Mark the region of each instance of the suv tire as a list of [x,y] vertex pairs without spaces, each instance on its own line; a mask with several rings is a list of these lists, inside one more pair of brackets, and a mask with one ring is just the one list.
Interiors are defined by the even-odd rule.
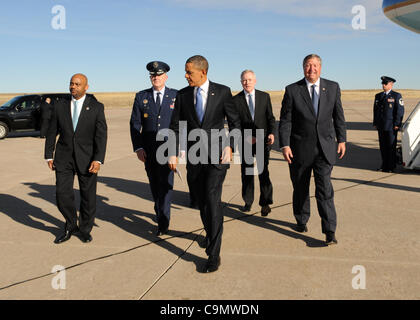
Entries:
[[9,129],[7,125],[7,124],[3,123],[5,122],[0,122],[0,139],[5,139],[3,138],[7,137],[8,133],[9,133]]

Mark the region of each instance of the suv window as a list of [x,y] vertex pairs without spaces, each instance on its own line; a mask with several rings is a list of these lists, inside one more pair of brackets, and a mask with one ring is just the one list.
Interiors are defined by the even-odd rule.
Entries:
[[32,96],[34,97],[27,98],[22,100],[17,106],[21,111],[26,110],[32,110],[37,108],[40,104],[40,97],[38,96]]

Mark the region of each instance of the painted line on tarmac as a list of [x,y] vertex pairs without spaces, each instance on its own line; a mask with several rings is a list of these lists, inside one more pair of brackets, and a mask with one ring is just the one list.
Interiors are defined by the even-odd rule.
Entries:
[[[189,232],[186,232],[176,236],[172,236],[154,241],[148,243],[115,253],[110,254],[87,260],[70,266],[65,268],[64,270],[68,270],[93,262],[124,254],[141,248],[150,245],[163,241],[165,241],[174,238],[182,238],[182,237],[196,232],[200,232],[191,242],[187,249],[180,255],[177,258],[151,285],[139,298],[141,300],[162,278],[182,257],[192,245],[201,234],[204,230],[204,228],[200,228]],[[28,279],[13,283],[4,287],[0,287],[0,291],[23,284],[50,276],[54,275],[56,274],[51,272],[46,274]],[[356,187],[360,185],[364,185],[391,177],[396,174],[391,174],[386,176],[371,180],[368,180],[362,183],[356,183],[347,187],[335,190],[335,192],[338,192],[350,189]],[[228,222],[238,220],[242,220],[246,218],[251,217],[259,213],[259,210],[255,212],[250,214],[243,214],[243,216],[239,217],[232,218],[224,220],[224,222]],[[230,205],[231,201],[240,194],[239,190],[227,203],[224,203],[223,208],[225,208]],[[271,208],[274,209],[284,207],[292,204],[292,202],[288,202],[280,205],[274,206]],[[314,198],[314,196],[310,196],[310,198]]]

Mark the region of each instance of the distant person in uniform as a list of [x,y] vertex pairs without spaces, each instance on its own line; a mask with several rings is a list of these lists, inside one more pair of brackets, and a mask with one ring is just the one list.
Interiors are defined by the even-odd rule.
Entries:
[[[275,118],[273,114],[271,100],[269,94],[255,89],[256,82],[257,82],[255,74],[252,70],[244,70],[241,74],[241,82],[243,90],[233,98],[241,119],[241,126],[243,138],[242,143],[243,147],[242,152],[246,146],[252,149],[252,156],[255,156],[256,130],[260,129],[264,130],[264,166],[259,175],[260,193],[259,204],[261,207],[261,215],[266,216],[272,211],[269,205],[273,203],[273,187],[270,180],[268,167],[271,147],[274,142],[274,132],[276,128]],[[246,169],[250,170],[254,168],[254,163],[250,164],[245,162],[244,152],[241,153],[241,161],[242,197],[245,203],[242,211],[246,212],[250,211],[254,198],[254,174],[247,174]],[[244,129],[252,130],[252,135],[246,136]]]
[[[82,74],[75,74],[70,81],[71,100],[66,99],[56,102],[52,118],[45,141],[45,159],[47,159],[49,168],[56,171],[56,199],[58,208],[64,217],[66,222],[64,232],[55,239],[56,244],[68,241],[75,232],[80,231],[81,240],[86,243],[92,241],[91,231],[93,226],[96,212],[96,197],[97,173],[104,162],[107,140],[107,126],[104,111],[104,105],[91,96],[85,95],[89,87],[87,77]],[[73,187],[74,175],[77,175],[80,189],[80,214],[78,220]],[[59,134],[57,144],[55,138]],[[77,223],[79,219],[79,227]]]
[[[215,133],[225,129],[225,119],[227,119],[229,130],[240,129],[240,118],[233,102],[231,91],[229,87],[209,81],[207,76],[209,65],[207,59],[199,55],[188,58],[185,64],[185,77],[189,85],[178,92],[176,99],[175,107],[169,128],[174,131],[178,139],[180,132],[180,121],[187,121],[188,136],[192,130],[206,136],[208,141],[204,142],[200,138],[196,139],[206,144],[200,149],[200,157],[195,159],[188,152],[194,153],[193,146],[201,143],[194,141],[187,141],[187,168],[191,183],[191,187],[195,190],[200,210],[200,216],[206,232],[206,238],[199,246],[205,247],[208,257],[204,272],[215,272],[219,268],[221,261],[220,256],[223,228],[223,209],[221,201],[223,183],[232,158],[232,151],[234,147],[234,143],[221,138]],[[169,166],[172,170],[176,170],[177,164],[177,155],[170,153]],[[201,158],[205,148],[207,148],[206,154]]]
[[173,190],[174,178],[174,174],[169,168],[167,163],[162,164],[157,161],[156,154],[157,149],[165,142],[156,139],[159,130],[168,128],[174,107],[177,90],[166,87],[166,82],[168,78],[167,73],[170,69],[169,65],[160,61],[149,62],[146,67],[150,74],[150,79],[152,84],[152,88],[137,92],[134,102],[130,122],[130,130],[133,149],[140,161],[144,163],[148,178],[154,202],[154,208],[157,218],[158,228],[156,234],[158,236],[168,233],[170,218],[170,209]]
[[297,223],[296,232],[308,232],[307,224],[310,216],[310,203],[309,190],[311,175],[313,171],[315,183],[315,194],[318,210],[322,223],[322,231],[326,236],[326,245],[336,244],[337,240],[335,236],[337,221],[337,217],[334,202],[334,192],[331,180],[331,173],[338,153],[340,159],[345,155],[346,130],[345,119],[341,101],[341,93],[338,83],[320,77],[322,64],[321,58],[314,53],[305,57],[303,61],[303,79],[286,87],[282,103],[279,130],[280,147],[284,157],[288,163],[293,187],[293,211]]
[[404,103],[401,94],[392,90],[394,84],[396,80],[387,76],[381,76],[383,91],[375,95],[375,98],[373,110],[373,126],[377,129],[378,133],[382,164],[378,170],[385,172],[394,172],[396,165],[396,148],[398,131],[401,127],[404,111]]
[[40,106],[41,114],[41,119],[40,136],[41,138],[45,138],[48,130],[49,124],[51,120],[53,104],[52,106],[51,102],[51,98],[47,97],[41,104]]

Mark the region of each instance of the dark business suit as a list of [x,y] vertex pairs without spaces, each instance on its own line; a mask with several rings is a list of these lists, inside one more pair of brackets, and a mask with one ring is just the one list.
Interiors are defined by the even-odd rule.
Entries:
[[[73,183],[75,174],[77,174],[79,183],[81,200],[80,207],[79,228],[82,233],[89,234],[93,226],[96,210],[96,196],[97,174],[89,173],[88,169],[92,161],[97,161],[104,163],[107,139],[107,127],[103,104],[98,102],[93,96],[86,96],[78,120],[76,130],[73,129],[71,110],[71,100],[63,99],[56,103],[45,143],[45,159],[53,159],[56,173],[56,199],[58,208],[66,220],[66,230],[73,231],[77,228],[77,210],[74,201]],[[57,143],[55,138],[59,135]]]
[[157,149],[165,142],[156,140],[159,129],[168,129],[174,107],[177,90],[165,87],[164,95],[161,98],[161,105],[157,107],[154,97],[153,88],[137,92],[134,102],[130,122],[130,130],[133,150],[136,151],[143,148],[146,153],[145,167],[148,177],[153,198],[155,204],[154,208],[157,218],[159,230],[166,230],[169,226],[171,201],[174,179],[174,175],[166,163],[162,164],[157,161],[156,156]]
[[269,94],[255,89],[255,97],[254,120],[252,117],[247,101],[247,97],[243,90],[233,98],[241,120],[242,135],[244,139],[242,140],[241,161],[242,197],[245,203],[251,205],[254,199],[254,176],[246,173],[247,167],[250,171],[254,164],[247,164],[243,151],[244,147],[252,148],[252,155],[255,156],[255,145],[250,145],[248,141],[251,137],[247,139],[244,129],[252,130],[252,137],[256,137],[256,129],[263,129],[264,131],[264,154],[263,170],[259,173],[260,193],[259,205],[262,206],[268,205],[273,203],[272,197],[273,189],[269,176],[268,168],[271,146],[267,144],[267,136],[274,133],[275,129],[275,119],[272,110],[271,100]]
[[46,137],[48,130],[49,124],[52,116],[53,102],[48,103],[45,101],[43,101],[40,106],[41,112],[41,119],[40,136],[42,137]]
[[223,213],[221,204],[222,186],[229,164],[221,164],[220,160],[224,146],[229,145],[233,147],[233,143],[230,143],[225,139],[222,143],[217,136],[211,136],[211,130],[216,129],[220,130],[224,129],[225,117],[228,121],[229,130],[240,129],[240,120],[232,99],[231,90],[227,87],[210,81],[206,107],[202,123],[200,123],[195,109],[194,98],[194,87],[187,87],[179,91],[176,98],[175,109],[172,115],[170,127],[176,134],[179,138],[179,121],[186,121],[188,135],[195,129],[202,129],[205,134],[209,137],[207,147],[208,154],[202,149],[205,158],[197,164],[191,163],[191,156],[188,152],[195,142],[188,140],[187,147],[187,169],[194,189],[199,202],[200,214],[206,233],[208,241],[207,242],[206,253],[210,256],[220,256],[221,240],[223,229]]
[[290,146],[293,154],[292,162],[289,166],[293,189],[293,209],[296,220],[299,225],[306,225],[310,214],[309,184],[312,170],[314,174],[316,189],[315,193],[319,214],[322,220],[322,233],[335,232],[337,223],[334,202],[334,191],[331,182],[331,172],[337,156],[337,142],[346,142],[346,130],[344,114],[341,102],[341,95],[338,83],[321,78],[320,80],[318,113],[316,117],[305,79],[286,87],[284,98],[283,97],[279,129],[280,147]]
[[378,131],[378,135],[382,162],[381,169],[384,171],[391,171],[395,169],[396,165],[396,147],[398,130],[393,129],[396,127],[401,127],[404,113],[404,105],[402,97],[400,93],[391,90],[388,94],[382,92],[375,95],[373,118],[373,124]]

